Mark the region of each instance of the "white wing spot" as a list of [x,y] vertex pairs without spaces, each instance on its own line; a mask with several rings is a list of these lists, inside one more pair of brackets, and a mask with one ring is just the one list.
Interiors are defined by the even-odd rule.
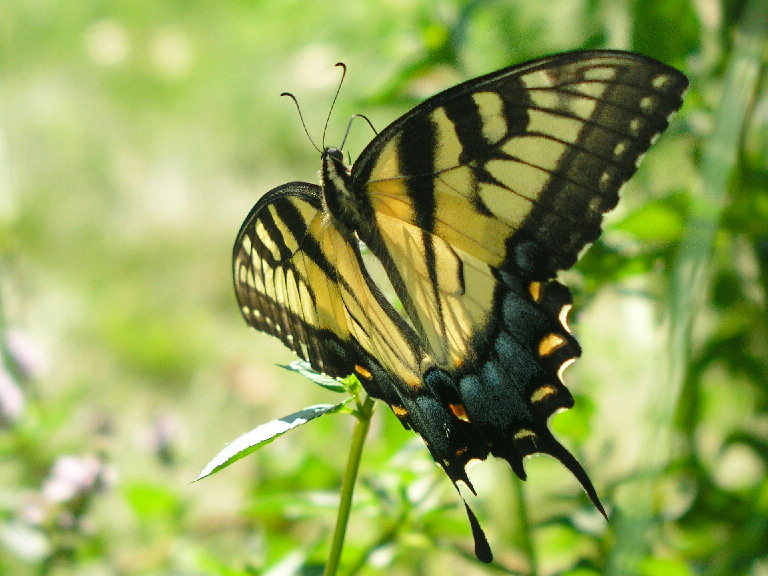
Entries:
[[601,211],[601,207],[602,201],[601,197],[597,196],[599,197],[594,197],[589,201],[588,206],[589,210],[592,212],[597,212]]
[[653,111],[656,106],[656,99],[652,96],[646,96],[641,99],[639,104],[641,109],[645,112],[649,113]]
[[610,185],[612,180],[611,175],[607,170],[601,174],[599,182],[599,188],[602,193],[606,191]]
[[562,364],[558,370],[557,375],[560,382],[563,382],[563,374],[568,367],[575,362],[575,358],[572,358],[567,360]]
[[552,87],[555,83],[557,79],[551,72],[544,70],[539,70],[523,75],[520,79],[527,88],[545,88]]
[[652,86],[657,90],[663,90],[668,85],[670,81],[670,77],[667,75],[660,75],[653,78],[652,82]]
[[615,147],[613,152],[614,156],[618,159],[625,155],[627,148],[626,142],[621,141],[617,143]]

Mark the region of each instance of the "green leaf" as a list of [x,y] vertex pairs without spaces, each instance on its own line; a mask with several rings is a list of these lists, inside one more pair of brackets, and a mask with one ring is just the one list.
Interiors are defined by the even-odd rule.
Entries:
[[125,485],[123,489],[124,496],[137,517],[146,522],[156,521],[161,517],[172,519],[178,516],[183,507],[178,492],[167,486],[155,483],[136,481]]
[[343,393],[349,391],[349,386],[345,384],[343,380],[326,375],[313,370],[309,362],[302,360],[298,360],[286,365],[278,365],[287,370],[296,372],[307,378],[322,387],[331,391]]
[[685,197],[681,195],[675,195],[648,202],[616,224],[615,228],[629,233],[644,243],[668,244],[678,242],[684,233],[685,227],[685,221],[688,211],[688,207]]
[[600,576],[600,572],[588,567],[579,567],[572,570],[569,570],[561,573],[560,576]]
[[300,411],[262,425],[240,436],[221,451],[206,465],[195,480],[200,480],[227,467],[236,461],[259,449],[287,432],[320,416],[338,411],[352,399],[348,398],[337,404],[321,404],[308,407]]
[[643,560],[641,567],[641,574],[644,576],[690,576],[694,573],[688,567],[684,561],[676,559],[652,558],[647,558]]

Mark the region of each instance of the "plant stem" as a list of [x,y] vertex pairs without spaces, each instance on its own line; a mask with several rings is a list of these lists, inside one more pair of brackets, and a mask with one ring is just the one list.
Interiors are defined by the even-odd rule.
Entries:
[[520,527],[520,534],[522,538],[522,547],[529,561],[529,576],[538,576],[538,563],[532,535],[532,529],[528,512],[527,502],[523,482],[519,478],[513,477],[513,484],[515,488],[517,502],[518,520]]
[[353,433],[352,442],[342,485],[339,508],[328,560],[325,569],[325,576],[333,576],[337,574],[353,499],[354,488],[365,441],[369,428],[374,406],[374,400],[367,396],[362,403],[358,400],[358,409],[356,413],[357,420]]

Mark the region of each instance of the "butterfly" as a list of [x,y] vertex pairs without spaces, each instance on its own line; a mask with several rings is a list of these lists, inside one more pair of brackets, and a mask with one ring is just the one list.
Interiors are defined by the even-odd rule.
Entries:
[[[620,189],[636,170],[639,161],[681,105],[688,82],[683,73],[650,58],[622,51],[577,51],[543,58],[474,78],[427,99],[377,134],[350,169],[340,149],[329,147],[322,151],[320,185],[295,181],[268,191],[255,205],[239,230],[233,252],[233,276],[237,300],[248,325],[276,337],[316,370],[336,378],[355,374],[368,394],[385,402],[405,427],[421,435],[433,457],[457,488],[463,483],[474,493],[466,465],[491,455],[506,460],[520,479],[526,479],[522,458],[535,453],[550,454],[572,472],[599,511],[606,514],[582,464],[551,434],[547,422],[552,413],[573,406],[573,397],[563,383],[562,372],[582,352],[565,319],[573,301],[568,288],[556,280],[557,272],[571,268],[584,248],[600,236],[603,215],[617,205]],[[493,554],[475,515],[464,500],[479,560],[490,563]],[[360,250],[363,243],[386,273],[386,281],[376,281]]]

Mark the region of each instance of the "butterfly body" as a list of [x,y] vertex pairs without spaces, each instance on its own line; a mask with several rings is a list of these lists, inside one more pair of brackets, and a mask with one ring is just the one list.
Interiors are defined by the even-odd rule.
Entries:
[[[557,55],[473,79],[428,99],[379,133],[349,169],[339,149],[327,148],[321,158],[321,185],[293,182],[271,191],[258,202],[242,226],[233,253],[236,294],[247,323],[278,338],[318,370],[337,377],[355,373],[369,394],[388,403],[403,425],[418,432],[453,482],[472,487],[466,473],[467,463],[492,455],[506,459],[519,477],[524,478],[523,457],[538,452],[555,456],[576,476],[595,505],[604,511],[584,469],[550,432],[546,422],[554,412],[573,406],[573,399],[561,379],[563,369],[582,353],[565,320],[572,301],[569,290],[555,279],[558,271],[572,267],[584,247],[599,237],[603,215],[617,205],[620,186],[633,174],[641,157],[678,107],[688,81],[678,71],[633,53],[594,51]],[[393,304],[370,274],[358,247],[362,240],[384,270],[400,306]],[[472,512],[468,509],[480,559],[490,560],[490,552]]]

